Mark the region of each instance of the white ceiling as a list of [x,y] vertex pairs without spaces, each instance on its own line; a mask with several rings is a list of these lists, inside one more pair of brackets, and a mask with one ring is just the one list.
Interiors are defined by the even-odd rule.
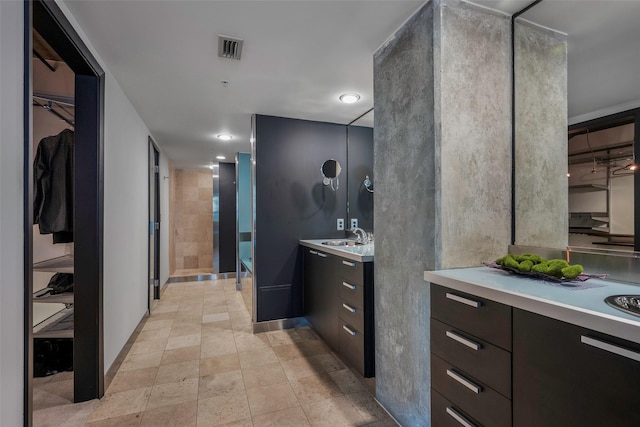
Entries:
[[[163,150],[178,168],[203,167],[215,161],[220,153],[232,162],[236,152],[249,152],[250,117],[253,113],[347,124],[373,106],[373,52],[423,4],[424,0],[295,0],[283,1],[261,0],[201,1],[179,0],[64,0]],[[640,99],[640,85],[632,80],[640,62],[640,1],[545,0],[524,15],[528,20],[569,33],[569,115],[573,116]],[[244,39],[242,59],[237,61],[217,57],[217,35],[225,35]],[[475,0],[481,5],[512,14],[524,8],[531,0]],[[353,91],[363,96],[359,103],[347,105],[338,102],[339,94]],[[228,132],[235,138],[229,142],[218,141],[214,135]],[[227,88],[221,84],[222,80],[230,81]]]

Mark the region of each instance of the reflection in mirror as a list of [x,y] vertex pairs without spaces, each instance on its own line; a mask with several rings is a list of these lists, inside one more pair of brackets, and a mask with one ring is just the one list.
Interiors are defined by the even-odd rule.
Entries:
[[[640,147],[636,140],[640,132],[640,87],[637,83],[637,71],[640,67],[640,55],[631,54],[638,51],[640,8],[636,2],[621,2],[599,1],[587,2],[569,1],[563,2],[543,0],[515,20],[515,34],[522,33],[525,26],[535,25],[567,34],[567,71],[566,84],[568,120],[568,183],[548,190],[553,191],[568,191],[568,246],[634,251],[640,251],[640,237],[638,232],[640,211],[640,173],[635,172]],[[520,95],[531,90],[531,77],[518,61],[523,55],[516,49],[515,60],[515,104],[527,106],[530,101]],[[529,126],[545,129],[549,127],[550,114],[533,116],[524,114],[516,116],[516,127]],[[531,172],[523,170],[520,163],[515,162],[515,183],[516,205],[523,196],[522,188]],[[556,70],[549,58],[534,71],[548,80]],[[515,151],[528,151],[524,145],[530,142],[516,138]],[[516,224],[516,235],[521,231]]]
[[323,175],[323,185],[331,187],[334,192],[339,188],[339,182],[338,177],[342,171],[342,167],[338,161],[333,159],[329,159],[324,162],[321,168],[321,171]]
[[368,231],[373,231],[374,227],[373,214],[374,183],[373,166],[373,109],[370,109],[347,126],[347,154],[348,204],[347,211],[350,225],[354,219],[358,226]]

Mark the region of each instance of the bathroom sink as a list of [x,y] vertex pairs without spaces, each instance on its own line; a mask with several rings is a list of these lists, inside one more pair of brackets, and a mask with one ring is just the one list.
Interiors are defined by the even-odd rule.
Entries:
[[605,299],[605,302],[609,305],[615,308],[633,315],[640,316],[640,295],[613,295],[615,296],[610,296]]
[[340,247],[338,246],[357,246],[362,245],[362,243],[351,240],[331,240],[333,241],[328,241],[322,242],[323,245]]

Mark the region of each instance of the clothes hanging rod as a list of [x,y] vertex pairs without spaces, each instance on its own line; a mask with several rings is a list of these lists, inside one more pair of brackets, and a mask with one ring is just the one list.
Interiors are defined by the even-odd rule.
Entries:
[[54,72],[56,71],[56,68],[51,65],[39,52],[34,49],[33,48],[33,53],[36,57],[38,59],[51,71]]
[[49,101],[56,102],[54,103],[70,106],[75,106],[75,101],[74,97],[68,97],[64,96],[52,95],[41,93],[33,93],[33,98]]
[[71,121],[66,118],[58,112],[53,109],[51,105],[53,101],[49,101],[50,105],[44,104],[42,104],[35,100],[33,100],[33,103],[37,106],[39,106],[45,109],[53,114],[60,119],[64,121],[68,124],[73,127],[75,127],[75,124]]

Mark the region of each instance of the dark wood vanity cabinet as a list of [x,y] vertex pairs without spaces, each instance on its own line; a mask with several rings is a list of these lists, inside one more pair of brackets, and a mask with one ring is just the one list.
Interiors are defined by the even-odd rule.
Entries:
[[522,310],[514,309],[513,320],[513,404],[514,426],[616,426],[640,426],[640,344],[629,342],[574,325]]
[[433,427],[448,426],[586,427],[614,426],[640,426],[640,345],[588,329],[431,283],[431,343],[432,423]]
[[304,247],[304,288],[305,316],[319,335],[341,358],[365,377],[374,377],[374,349],[373,262],[357,262],[318,250]]
[[432,426],[486,426],[507,427],[512,425],[511,400],[511,307],[482,298],[432,284],[431,289],[431,366],[432,388]]

